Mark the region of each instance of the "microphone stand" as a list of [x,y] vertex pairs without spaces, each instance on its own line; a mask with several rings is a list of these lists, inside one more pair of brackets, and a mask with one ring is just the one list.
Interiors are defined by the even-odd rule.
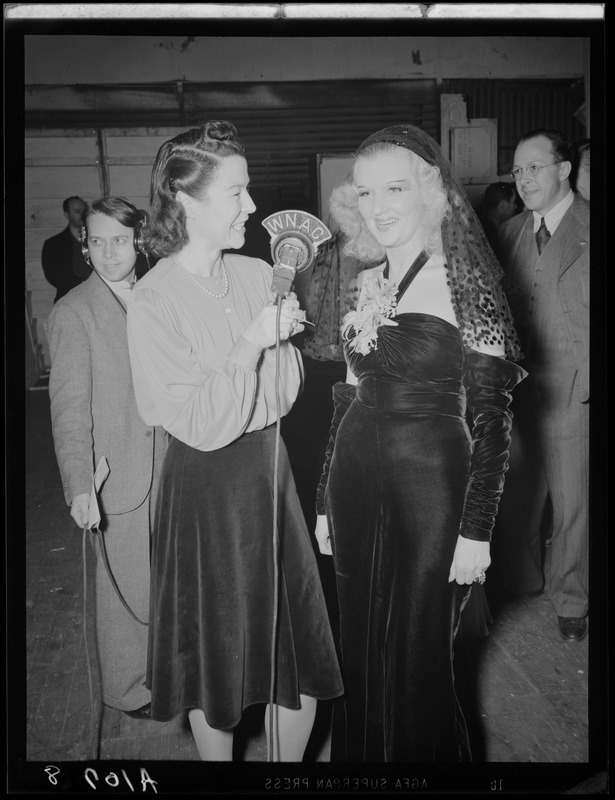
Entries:
[[276,296],[275,303],[277,307],[276,324],[275,392],[276,404],[276,436],[274,456],[273,521],[273,561],[274,587],[271,652],[271,672],[269,714],[268,760],[273,762],[274,746],[274,721],[276,729],[277,757],[279,761],[279,738],[277,734],[277,712],[274,720],[274,710],[276,691],[279,590],[278,519],[278,492],[279,448],[281,436],[281,414],[279,390],[280,374],[280,322],[282,301],[291,291],[295,274],[312,264],[316,248],[323,242],[331,238],[331,233],[321,221],[307,212],[292,210],[271,215],[261,223],[270,233],[273,270],[272,290]]
[[280,378],[280,321],[282,300],[291,291],[300,249],[292,245],[284,245],[280,255],[280,263],[275,265],[272,289],[276,292],[275,303],[277,307],[276,322],[275,398],[276,402],[276,430],[273,478],[273,565],[274,587],[271,646],[271,669],[269,717],[268,762],[274,761],[274,740],[277,744],[277,756],[279,761],[279,739],[277,727],[277,706],[274,720],[277,667],[277,643],[279,596],[279,563],[278,548],[279,544],[278,523],[279,490],[278,481],[280,440],[281,436],[281,409],[279,388]]

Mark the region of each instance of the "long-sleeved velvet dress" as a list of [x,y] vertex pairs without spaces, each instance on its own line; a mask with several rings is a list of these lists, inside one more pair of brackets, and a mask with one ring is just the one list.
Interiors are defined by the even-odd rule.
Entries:
[[[453,640],[470,587],[447,581],[458,535],[488,541],[506,466],[510,427],[509,394],[523,372],[514,363],[465,348],[457,327],[442,318],[422,313],[398,313],[395,325],[378,328],[377,348],[363,355],[346,346],[346,358],[358,381],[356,396],[339,423],[326,488],[326,503],[336,573],[340,615],[340,655],[346,694],[335,704],[332,737],[332,761],[459,762],[471,759],[465,722],[455,692],[453,672]],[[473,418],[472,435],[465,420],[468,408]],[[342,394],[348,384],[337,385]]]

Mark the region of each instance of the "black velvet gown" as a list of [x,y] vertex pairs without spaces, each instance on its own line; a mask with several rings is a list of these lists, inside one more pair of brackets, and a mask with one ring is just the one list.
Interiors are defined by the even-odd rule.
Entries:
[[[358,379],[356,398],[340,422],[325,495],[336,574],[340,614],[340,657],[346,694],[335,705],[332,735],[332,761],[457,762],[471,760],[466,727],[455,692],[453,672],[453,638],[471,588],[448,581],[471,471],[472,447],[466,416],[464,376],[468,354],[457,328],[441,318],[421,313],[401,313],[395,319],[398,325],[379,328],[377,348],[366,355],[346,350],[349,365]],[[479,356],[488,365],[503,361],[495,357]]]

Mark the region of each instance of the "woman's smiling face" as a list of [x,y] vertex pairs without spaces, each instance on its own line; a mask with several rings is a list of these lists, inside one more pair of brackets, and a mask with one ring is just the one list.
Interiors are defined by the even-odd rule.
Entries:
[[188,235],[195,233],[213,247],[220,249],[238,249],[243,246],[245,239],[245,225],[248,218],[256,208],[248,192],[249,180],[246,160],[242,156],[234,155],[223,159],[214,177],[201,198],[192,198],[187,223]]
[[358,209],[369,230],[379,243],[386,249],[401,247],[413,238],[421,226],[425,212],[425,208],[410,159],[402,148],[359,158],[354,166],[353,183],[358,199]]

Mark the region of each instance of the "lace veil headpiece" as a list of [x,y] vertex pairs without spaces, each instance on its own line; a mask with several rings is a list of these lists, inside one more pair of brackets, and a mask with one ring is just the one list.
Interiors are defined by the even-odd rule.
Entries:
[[480,342],[491,345],[504,344],[507,359],[517,361],[523,357],[509,305],[501,285],[503,271],[486,237],[481,224],[468,199],[464,189],[453,173],[451,165],[443,156],[439,146],[433,138],[419,128],[408,123],[385,128],[369,136],[358,148],[356,155],[360,156],[366,148],[383,143],[397,145],[413,152],[429,164],[438,167],[453,215],[443,220],[441,231],[443,249],[455,313],[464,343],[471,348]]

